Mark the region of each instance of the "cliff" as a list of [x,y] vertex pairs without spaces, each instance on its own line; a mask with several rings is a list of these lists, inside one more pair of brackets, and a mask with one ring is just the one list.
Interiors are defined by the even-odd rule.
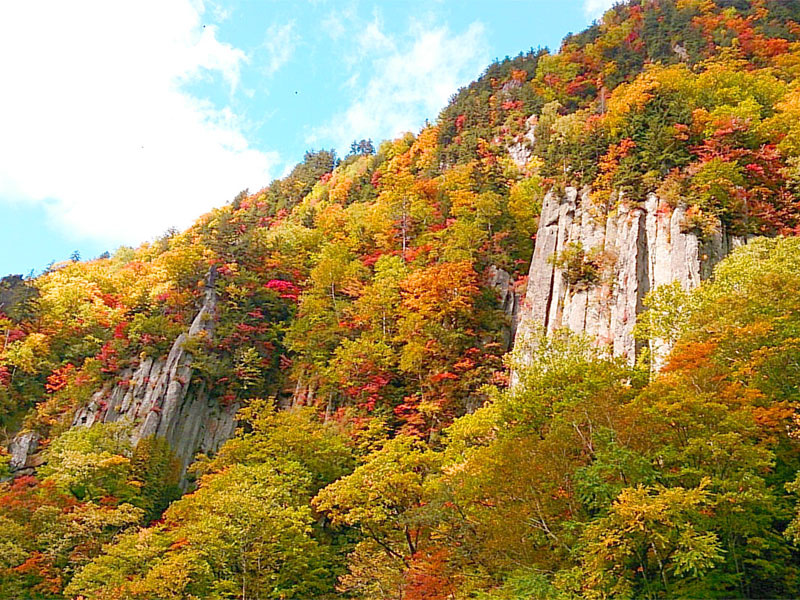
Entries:
[[[132,425],[131,441],[134,446],[143,438],[154,435],[165,438],[181,462],[183,474],[197,452],[213,452],[234,433],[237,405],[224,406],[210,396],[203,383],[193,378],[192,356],[185,348],[185,342],[195,336],[213,336],[217,298],[214,286],[216,275],[212,270],[207,280],[203,303],[187,332],[178,336],[166,357],[144,359],[135,367],[122,370],[116,379],[96,392],[89,403],[77,410],[72,422],[72,427],[88,427],[95,424],[128,420]],[[39,461],[34,453],[38,448],[38,436],[33,432],[23,432],[15,438],[10,446],[12,471],[19,472],[39,465]]]
[[517,334],[521,298],[519,292],[516,290],[512,276],[507,271],[498,268],[493,265],[488,269],[487,275],[488,285],[497,292],[500,307],[505,317],[506,321],[502,330],[502,343],[505,350],[510,350],[513,346],[514,340]]
[[89,426],[99,422],[112,422],[127,419],[133,424],[132,443],[136,444],[141,439],[153,435],[165,438],[181,462],[184,471],[198,452],[213,452],[234,433],[235,425],[235,413],[239,406],[224,406],[209,395],[203,383],[193,380],[192,356],[184,347],[186,341],[192,337],[213,335],[217,299],[214,284],[216,274],[212,270],[207,281],[203,304],[187,332],[177,337],[167,356],[156,359],[148,358],[142,361],[137,368],[125,370],[121,375],[121,381],[96,392],[90,403],[77,412],[72,426]]
[[[633,330],[637,315],[642,313],[644,296],[655,287],[677,281],[686,289],[691,289],[711,275],[713,267],[735,247],[744,243],[744,239],[729,234],[720,222],[714,234],[705,240],[686,228],[686,209],[683,205],[673,206],[651,193],[641,205],[618,197],[611,211],[593,199],[589,189],[567,188],[563,194],[551,192],[544,199],[530,268],[526,295],[519,312],[518,338],[522,343],[537,331],[552,332],[562,327],[587,335],[612,354],[633,363],[644,342],[634,339]],[[570,273],[564,257],[568,252],[585,267],[580,278]],[[666,349],[658,341],[652,340],[654,364],[658,366]]]

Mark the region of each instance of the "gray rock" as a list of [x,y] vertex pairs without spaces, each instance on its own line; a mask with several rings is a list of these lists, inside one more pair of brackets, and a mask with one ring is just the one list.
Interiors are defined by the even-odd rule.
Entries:
[[[634,339],[633,330],[637,316],[644,310],[643,299],[646,293],[661,285],[677,281],[687,290],[695,287],[712,273],[713,266],[744,240],[728,234],[719,222],[717,234],[703,241],[694,233],[682,230],[686,207],[681,205],[674,208],[651,193],[643,204],[631,203],[620,197],[611,198],[607,204],[592,199],[589,189],[567,188],[564,194],[548,193],[544,200],[529,275],[527,292],[520,308],[517,340],[528,340],[535,331],[551,332],[563,328],[588,335],[601,347],[633,364],[643,344]],[[586,251],[603,258],[601,277],[590,285],[570,285],[553,261],[567,246],[579,242]],[[669,349],[660,340],[652,340],[650,345],[654,352],[654,364],[658,367]]]
[[210,396],[202,383],[193,380],[192,356],[185,348],[185,343],[193,337],[213,335],[217,299],[214,287],[215,274],[212,270],[207,281],[203,304],[187,332],[177,337],[166,358],[146,358],[134,369],[127,369],[120,374],[120,381],[113,385],[108,385],[96,392],[88,405],[78,410],[73,420],[73,426],[90,426],[96,423],[128,420],[132,426],[132,443],[136,444],[140,439],[153,435],[165,438],[181,461],[183,473],[198,452],[212,452],[233,435],[236,425],[235,414],[239,405],[226,406]]
[[536,116],[532,116],[527,119],[524,133],[516,138],[513,144],[507,146],[507,151],[510,157],[519,168],[523,168],[528,162],[532,155],[532,149],[535,142],[535,136]]
[[507,325],[504,329],[503,342],[506,350],[511,348],[517,330],[520,301],[520,294],[515,290],[513,279],[509,273],[492,265],[489,268],[487,274],[487,281],[488,285],[497,291],[500,305],[507,319]]
[[38,448],[39,442],[39,437],[38,433],[30,431],[24,431],[14,437],[9,446],[10,461],[9,466],[12,473],[18,472],[30,467],[30,457],[35,453]]
[[281,403],[281,407],[285,409],[293,408],[299,406],[310,406],[314,404],[316,397],[316,393],[318,384],[318,380],[310,373],[305,373],[298,376],[294,392],[291,397]]

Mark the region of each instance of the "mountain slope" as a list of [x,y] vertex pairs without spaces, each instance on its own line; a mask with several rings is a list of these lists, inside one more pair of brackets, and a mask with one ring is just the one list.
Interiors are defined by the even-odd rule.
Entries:
[[[532,597],[796,594],[789,483],[795,474],[792,270],[797,244],[757,241],[732,260],[749,278],[742,284],[724,261],[719,281],[690,292],[740,240],[798,233],[800,2],[651,0],[615,6],[599,24],[566,39],[559,53],[532,52],[490,66],[482,78],[458,92],[433,125],[378,146],[363,144],[340,162],[330,151],[309,152],[290,175],[205,215],[186,231],[91,261],[65,264],[33,280],[6,277],[0,286],[0,420],[14,444],[15,481],[3,484],[0,591],[7,597],[350,597],[373,598]],[[510,367],[503,361],[519,324],[515,387],[506,391]],[[590,344],[562,336],[560,325],[595,336]],[[686,324],[669,311],[669,303],[694,310]],[[630,528],[631,514],[648,528],[644,542]],[[731,454],[731,472],[714,466],[719,452]],[[745,358],[729,349],[735,337],[747,340]],[[648,303],[655,310],[634,330],[637,317]],[[239,407],[242,429],[233,439],[233,414]],[[185,470],[197,451],[213,454]],[[648,359],[668,373],[651,377]],[[737,318],[713,310],[722,301]],[[741,285],[761,297],[736,296]]]

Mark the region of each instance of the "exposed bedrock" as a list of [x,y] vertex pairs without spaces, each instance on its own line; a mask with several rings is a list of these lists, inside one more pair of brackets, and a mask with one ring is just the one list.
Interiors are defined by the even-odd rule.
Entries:
[[502,331],[503,335],[502,341],[506,351],[512,347],[517,331],[521,298],[515,287],[515,283],[513,278],[508,272],[493,265],[487,271],[487,284],[497,292],[500,307],[507,319]]
[[[215,274],[213,270],[208,276],[202,305],[187,332],[178,336],[166,357],[144,359],[135,367],[122,370],[114,380],[95,392],[89,403],[77,410],[72,422],[72,427],[87,427],[99,423],[108,423],[126,420],[132,425],[132,442],[135,446],[142,438],[154,435],[165,438],[181,462],[182,475],[198,452],[214,452],[233,435],[236,424],[235,416],[238,405],[225,406],[209,394],[203,382],[194,377],[191,354],[185,349],[185,342],[195,336],[213,336],[217,299],[214,287]],[[39,437],[35,432],[23,431],[14,438],[9,446],[12,472],[17,475],[29,472],[41,462],[37,454]]]
[[166,357],[144,359],[136,368],[124,370],[116,383],[110,384],[97,391],[88,405],[77,411],[72,426],[89,426],[101,422],[109,423],[127,419],[133,425],[132,441],[135,445],[141,439],[153,435],[165,438],[181,461],[184,471],[198,452],[214,452],[225,441],[231,437],[235,429],[235,414],[238,406],[225,406],[209,395],[203,383],[193,378],[192,356],[185,348],[185,342],[192,337],[202,335],[213,336],[217,300],[212,273],[207,284],[203,304],[187,332],[178,336]]
[[[713,266],[745,240],[728,234],[721,222],[714,236],[703,240],[685,227],[685,205],[673,206],[651,193],[643,204],[619,199],[611,210],[593,200],[588,189],[567,188],[563,194],[550,193],[544,198],[529,276],[526,295],[519,312],[518,340],[528,340],[534,331],[550,332],[562,328],[589,335],[600,346],[608,348],[614,356],[623,357],[632,365],[642,345],[634,339],[633,330],[637,315],[643,311],[643,298],[647,292],[661,285],[677,281],[686,289],[694,288],[712,273]],[[569,268],[559,260],[568,248],[574,252],[579,248],[595,262],[598,271],[594,280],[577,281],[564,271]],[[666,349],[654,340],[654,365],[658,367]]]

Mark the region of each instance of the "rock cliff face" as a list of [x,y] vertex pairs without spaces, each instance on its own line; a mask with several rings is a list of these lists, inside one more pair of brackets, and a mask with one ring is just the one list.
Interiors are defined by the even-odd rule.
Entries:
[[503,330],[503,343],[506,350],[511,348],[516,335],[519,317],[519,311],[521,298],[514,285],[514,281],[511,275],[507,272],[492,265],[488,270],[487,276],[489,285],[498,293],[500,306],[506,317],[507,323]]
[[[185,348],[185,342],[194,336],[213,335],[217,298],[214,288],[215,272],[211,271],[208,278],[202,306],[187,332],[178,336],[166,357],[145,359],[136,367],[123,370],[115,383],[110,383],[95,393],[89,403],[77,411],[72,422],[72,427],[87,427],[95,424],[128,420],[132,425],[132,444],[137,444],[140,439],[153,435],[165,438],[181,462],[183,474],[197,452],[213,452],[233,434],[236,425],[235,416],[238,406],[224,406],[208,394],[202,382],[193,380],[192,356]],[[35,453],[38,448],[38,435],[33,432],[22,432],[10,443],[11,471],[19,474],[29,471],[40,463]]]
[[8,449],[10,457],[9,467],[12,473],[21,474],[31,471],[37,466],[37,462],[34,457],[36,451],[39,445],[39,436],[36,432],[26,431],[14,437],[10,444]]
[[214,288],[214,273],[211,272],[206,287],[204,301],[188,332],[178,336],[166,358],[146,358],[134,369],[127,369],[121,373],[121,382],[107,386],[95,393],[89,404],[77,411],[72,426],[89,426],[101,422],[114,422],[127,418],[133,425],[132,441],[135,445],[140,439],[153,435],[165,438],[181,461],[184,472],[196,453],[214,451],[233,434],[235,427],[235,413],[239,406],[223,406],[214,398],[210,397],[202,382],[193,381],[192,355],[183,348],[186,340],[199,335],[213,335],[215,309],[217,300]]
[[[711,274],[713,266],[745,240],[728,234],[721,224],[713,238],[702,240],[693,232],[684,230],[685,206],[672,207],[665,201],[651,194],[643,204],[619,200],[611,211],[593,201],[589,191],[567,188],[563,196],[550,192],[544,200],[530,269],[526,296],[520,309],[518,339],[525,340],[536,331],[551,332],[562,327],[593,337],[599,346],[608,348],[613,355],[634,362],[642,344],[633,338],[633,329],[637,316],[643,309],[643,298],[647,292],[661,285],[677,281],[686,289],[691,289]],[[590,281],[576,281],[568,276],[558,258],[569,248],[580,249],[597,262],[597,278]],[[653,343],[656,365],[666,349]]]

